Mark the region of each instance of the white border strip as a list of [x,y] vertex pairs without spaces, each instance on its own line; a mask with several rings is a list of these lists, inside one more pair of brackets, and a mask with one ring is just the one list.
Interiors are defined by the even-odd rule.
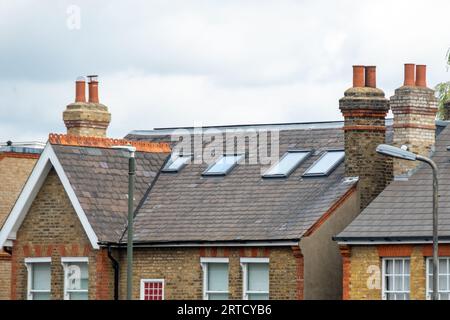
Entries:
[[[298,246],[299,242],[297,241],[291,241],[269,242],[261,242],[256,241],[252,242],[246,242],[242,243],[238,242],[217,242],[205,243],[201,242],[197,243],[184,243],[162,244],[144,244],[140,245],[139,243],[135,243],[133,247],[141,247],[139,248],[152,247],[160,248],[169,247],[249,247],[260,246],[271,247],[278,246],[282,247],[287,246]],[[114,245],[111,246],[114,247]]]
[[242,257],[240,260],[241,263],[269,263],[269,258],[262,257],[260,258],[250,258]]
[[[374,245],[387,244],[392,245],[411,244],[433,244],[432,240],[427,241],[425,240],[407,240],[405,241],[337,241],[338,245]],[[439,240],[439,244],[446,243],[450,243],[450,240]]]
[[28,257],[24,259],[24,263],[26,264],[31,263],[51,263],[51,257]]
[[141,279],[140,282],[140,300],[144,300],[145,296],[145,289],[144,284],[147,282],[153,282],[162,283],[162,300],[165,300],[165,283],[164,279]]

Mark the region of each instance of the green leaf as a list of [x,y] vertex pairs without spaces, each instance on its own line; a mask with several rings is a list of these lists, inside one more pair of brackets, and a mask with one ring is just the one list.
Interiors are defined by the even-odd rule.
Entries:
[[438,118],[440,119],[444,119],[444,106],[445,102],[450,101],[450,81],[446,82],[444,82],[440,83],[435,86],[435,90],[436,96],[438,100]]

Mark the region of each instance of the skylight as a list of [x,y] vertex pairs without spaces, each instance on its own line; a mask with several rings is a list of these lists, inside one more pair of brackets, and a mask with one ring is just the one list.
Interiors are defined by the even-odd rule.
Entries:
[[289,151],[283,155],[283,157],[265,173],[264,172],[263,177],[288,177],[305,159],[309,156],[311,152],[307,150],[292,150],[294,151]]
[[343,161],[345,154],[343,150],[331,150],[325,152],[317,161],[313,163],[311,167],[306,170],[303,176],[325,176],[329,174]]
[[204,172],[203,171],[203,175],[225,175],[229,173],[236,165],[238,162],[243,156],[244,155],[223,155],[217,162],[213,164]]
[[170,159],[165,166],[162,171],[165,172],[178,172],[187,165],[191,158],[191,155],[171,155]]

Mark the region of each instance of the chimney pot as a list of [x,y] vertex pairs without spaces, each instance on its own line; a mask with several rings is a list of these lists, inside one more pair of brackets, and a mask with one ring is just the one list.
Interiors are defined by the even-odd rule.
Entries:
[[364,87],[364,66],[358,65],[354,65],[353,68],[353,87]]
[[99,103],[98,88],[98,76],[96,75],[90,75],[88,76],[89,82],[88,86],[89,88],[89,103]]
[[404,65],[404,86],[415,86],[415,64],[408,63]]
[[83,77],[78,77],[76,80],[76,93],[75,102],[86,102],[86,93],[85,95],[86,85],[85,78]]
[[425,87],[427,86],[426,81],[426,65],[416,65],[416,80],[415,85],[419,87]]
[[365,86],[367,87],[376,88],[376,66],[366,66],[365,69]]

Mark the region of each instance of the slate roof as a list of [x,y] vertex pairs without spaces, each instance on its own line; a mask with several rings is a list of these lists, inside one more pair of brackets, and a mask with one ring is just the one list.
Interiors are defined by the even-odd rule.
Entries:
[[[426,164],[421,164],[407,181],[394,181],[339,235],[334,238],[340,241],[396,241],[415,240],[420,241],[431,240],[432,230],[432,173],[430,167]],[[439,169],[438,179],[439,183],[439,237],[443,239],[450,239],[450,152],[445,149],[450,145],[450,126],[447,126],[437,137],[434,153],[432,157]]]
[[[107,242],[118,242],[126,226],[127,216],[128,170],[128,156],[126,152],[119,150],[105,148],[72,146],[52,144],[52,147],[67,176],[72,187],[83,209],[99,240]],[[137,166],[135,196],[138,200],[142,198],[160,169],[168,153],[158,153],[136,152]],[[136,206],[140,201],[135,201]]]
[[[315,149],[314,154],[292,173],[288,178],[274,179],[263,179],[260,174],[266,170],[259,164],[241,164],[235,167],[228,176],[220,177],[202,177],[202,172],[207,168],[207,164],[190,164],[177,173],[161,173],[149,195],[137,213],[135,221],[135,241],[143,243],[227,241],[260,241],[297,240],[336,202],[357,183],[344,178],[344,166],[342,162],[328,177],[302,177],[303,172],[327,149],[343,148],[343,138],[342,123],[335,123],[320,129],[313,125],[302,129],[293,129],[288,124],[283,131],[283,125],[279,127],[280,146],[279,151],[280,157],[289,149]],[[166,142],[170,141],[169,130],[157,130],[150,132],[130,133],[125,139],[132,140],[161,141]]]

